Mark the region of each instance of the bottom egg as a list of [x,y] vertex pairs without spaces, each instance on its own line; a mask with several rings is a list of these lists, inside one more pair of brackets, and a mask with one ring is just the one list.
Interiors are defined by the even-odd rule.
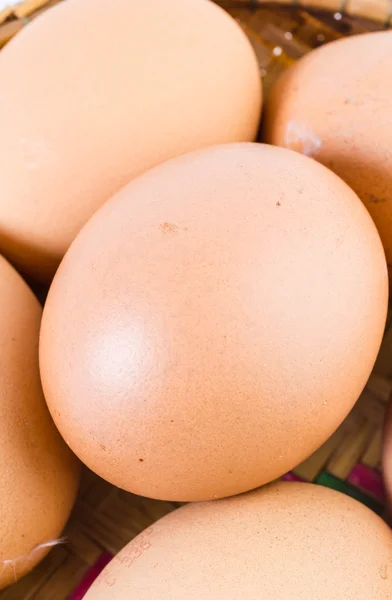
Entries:
[[277,483],[243,495],[217,501],[187,505],[164,517],[137,537],[116,556],[101,574],[87,595],[86,600],[122,600],[133,598],[140,600],[330,600],[388,600],[392,598],[392,532],[380,518],[360,503],[338,492],[317,485],[300,483]]

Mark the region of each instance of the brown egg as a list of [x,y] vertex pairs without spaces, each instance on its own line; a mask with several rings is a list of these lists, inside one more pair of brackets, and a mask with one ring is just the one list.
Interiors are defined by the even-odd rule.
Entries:
[[358,502],[340,493],[313,484],[279,483],[241,496],[214,502],[188,505],[164,517],[128,544],[107,566],[86,596],[86,600],[127,600],[134,597],[140,600],[205,600],[330,600],[340,598],[346,600],[390,600],[392,596],[391,576],[392,568],[392,532],[380,518]]
[[379,32],[349,37],[326,45],[311,53],[290,68],[283,76],[273,90],[268,102],[265,125],[265,140],[276,145],[284,146],[311,156],[331,169],[345,180],[361,198],[376,224],[385,248],[388,265],[392,266],[392,116],[391,107],[392,85],[392,32]]
[[132,178],[166,159],[200,147],[227,142],[252,140],[256,136],[261,111],[261,84],[256,57],[243,31],[223,9],[206,0],[99,0],[75,0],[59,4],[38,18],[5,47],[0,56],[0,136],[0,250],[23,271],[39,280],[49,280],[73,238],[95,210]]
[[79,477],[79,463],[66,446],[54,426],[43,397],[38,368],[38,341],[41,316],[41,307],[31,291],[10,265],[0,257],[0,431],[0,589],[15,581],[36,565],[57,541],[71,510],[76,494]]
[[110,482],[135,493],[162,499],[181,500],[209,499],[240,493],[275,479],[303,460],[329,437],[353,406],[367,381],[381,342],[387,307],[387,272],[383,250],[375,227],[357,196],[338,177],[314,161],[288,150],[257,144],[230,144],[192,153],[161,165],[128,185],[94,216],[71,246],[55,278],[45,307],[40,345],[41,373],[47,402],[57,426],[73,450],[91,468]]
[[[384,482],[386,490],[390,511],[392,510],[392,398],[387,412],[386,417],[384,432],[383,459],[383,472]],[[390,517],[392,518],[392,513],[390,513]]]

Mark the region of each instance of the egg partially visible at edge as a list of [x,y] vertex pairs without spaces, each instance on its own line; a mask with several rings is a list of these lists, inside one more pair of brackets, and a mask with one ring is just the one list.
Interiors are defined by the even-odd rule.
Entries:
[[256,56],[245,34],[229,14],[209,0],[145,0],[138,2],[123,0],[67,0],[45,11],[7,44],[0,54],[0,136],[0,250],[19,270],[40,281],[49,281],[72,240],[91,215],[111,196],[134,177],[165,160],[191,150],[218,143],[253,140],[257,133],[261,110],[261,82]]
[[273,87],[266,106],[263,137],[266,142],[289,148],[312,157],[332,170],[348,183],[365,204],[377,227],[384,246],[390,273],[392,266],[392,114],[390,108],[390,100],[392,93],[392,31],[383,31],[350,36],[324,45],[308,54],[289,68]]
[[335,597],[351,600],[392,600],[392,588],[390,582],[392,567],[392,532],[380,518],[358,502],[338,492],[314,484],[278,483],[241,496],[213,502],[187,505],[162,518],[128,544],[107,566],[87,594],[86,600],[127,600],[132,597],[141,600],[200,600],[237,600],[241,598],[249,600],[330,600]]
[[79,481],[80,465],[59,434],[51,418],[42,393],[38,364],[38,341],[42,309],[28,286],[4,258],[0,256],[0,458],[0,589],[13,583],[29,571],[56,545],[71,511],[75,499]]

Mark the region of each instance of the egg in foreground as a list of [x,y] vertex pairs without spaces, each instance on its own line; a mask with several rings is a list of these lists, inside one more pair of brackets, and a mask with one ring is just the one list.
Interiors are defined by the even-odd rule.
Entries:
[[49,9],[21,31],[2,51],[0,57],[1,100],[0,105],[0,182],[0,249],[20,270],[41,281],[50,281],[62,257],[75,236],[96,209],[134,177],[165,160],[191,150],[218,143],[254,140],[258,129],[261,109],[261,84],[257,61],[248,39],[233,18],[216,4],[207,0],[143,0],[139,2],[126,0],[70,0]]
[[61,534],[74,502],[79,480],[79,464],[60,436],[51,418],[42,393],[38,365],[38,341],[42,309],[35,297],[23,280],[4,259],[0,257],[0,454],[0,589],[14,582],[34,567],[49,551]]
[[360,503],[340,493],[312,484],[278,483],[244,495],[214,502],[187,505],[164,517],[138,536],[119,553],[103,571],[86,596],[86,600],[120,600],[136,597],[141,600],[180,600],[187,599],[236,600],[243,598],[249,600],[330,600],[335,597],[350,600],[390,600],[392,596],[390,580],[392,567],[392,532],[381,519]]
[[367,381],[380,346],[387,310],[387,271],[383,249],[374,224],[357,196],[335,175],[316,162],[289,150],[257,144],[233,144],[191,153],[161,165],[129,184],[92,218],[73,243],[56,274],[45,308],[40,343],[40,365],[45,397],[58,428],[76,454],[96,473],[119,487],[144,496],[181,501],[210,499],[238,494],[273,480],[303,461],[328,439],[352,408]]

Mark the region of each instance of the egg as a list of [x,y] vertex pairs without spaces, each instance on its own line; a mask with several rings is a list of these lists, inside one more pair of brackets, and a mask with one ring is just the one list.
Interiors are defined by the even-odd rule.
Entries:
[[2,51],[0,57],[0,128],[1,134],[0,157],[0,249],[20,270],[36,280],[49,281],[72,240],[96,209],[131,179],[164,160],[194,149],[219,143],[253,140],[257,133],[261,108],[261,83],[256,56],[247,38],[235,20],[216,4],[207,0],[141,0],[68,0],[46,11],[18,34]]
[[[383,450],[383,475],[386,492],[390,510],[392,509],[392,397],[387,411],[384,431]],[[392,512],[390,516],[392,517]]]
[[72,449],[91,469],[117,486],[141,495],[168,500],[203,500],[238,494],[277,478],[307,457],[331,435],[354,405],[368,378],[381,342],[387,307],[387,270],[382,246],[374,224],[357,196],[337,176],[315,161],[284,149],[251,143],[216,146],[176,158],[135,179],[99,210],[76,238],[56,274],[44,311],[40,345],[40,365],[45,396],[55,422]]
[[36,565],[58,541],[71,509],[77,492],[80,468],[78,462],[61,438],[51,418],[42,393],[38,365],[38,340],[42,309],[30,289],[4,258],[0,257],[0,373],[1,380],[0,397],[0,515],[0,590],[21,577]]
[[269,98],[265,121],[264,136],[265,141],[301,152],[324,164],[344,179],[360,197],[369,211],[379,231],[384,246],[389,267],[392,265],[392,115],[390,108],[392,89],[392,32],[378,32],[348,37],[325,45],[310,53],[287,70],[275,86]]
[[358,502],[338,492],[312,484],[280,483],[241,496],[214,502],[187,505],[164,517],[128,544],[108,565],[86,595],[86,600],[124,600],[129,598],[171,600],[189,599],[234,600],[241,598],[248,600],[330,600],[335,597],[350,600],[390,600],[392,596],[390,580],[392,568],[392,532],[380,518]]

